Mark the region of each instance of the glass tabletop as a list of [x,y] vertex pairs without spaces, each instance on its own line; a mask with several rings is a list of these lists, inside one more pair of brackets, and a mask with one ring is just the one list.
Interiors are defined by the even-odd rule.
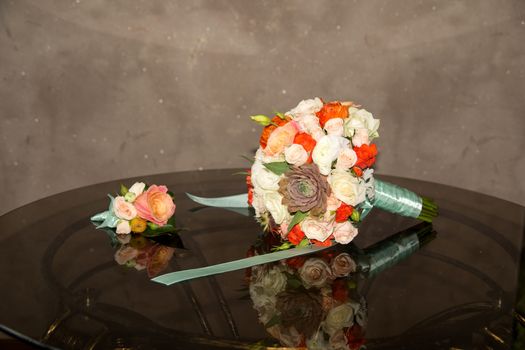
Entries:
[[[254,271],[241,270],[167,286],[152,282],[151,275],[224,262],[246,257],[260,239],[261,227],[252,217],[224,209],[201,207],[187,198],[185,192],[203,196],[220,196],[246,192],[244,178],[234,175],[235,169],[172,173],[142,177],[143,182],[167,185],[175,193],[177,226],[183,228],[170,261],[155,271],[138,269],[118,261],[125,245],[145,246],[143,241],[116,242],[102,230],[96,230],[89,217],[108,208],[107,193],[116,193],[121,183],[131,184],[135,179],[108,182],[63,193],[29,204],[0,217],[0,281],[0,323],[6,333],[24,340],[62,349],[159,349],[270,348],[285,343],[262,316],[247,276]],[[387,176],[378,176],[383,180],[394,183],[436,200],[440,207],[440,216],[433,222],[437,236],[412,255],[375,276],[360,277],[345,285],[366,315],[358,346],[364,345],[368,349],[510,349],[516,338],[516,324],[521,318],[514,311],[518,289],[525,211],[522,206],[484,195],[438,184]],[[375,209],[364,221],[353,247],[357,252],[416,224],[415,220],[400,217]],[[288,297],[280,308],[305,306],[300,296]],[[315,323],[318,318],[314,311],[303,326],[309,329],[308,321]],[[286,267],[290,276],[296,270]]]

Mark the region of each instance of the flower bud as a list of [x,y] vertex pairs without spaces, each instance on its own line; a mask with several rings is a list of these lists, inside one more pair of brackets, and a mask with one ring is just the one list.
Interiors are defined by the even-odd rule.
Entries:
[[131,192],[127,192],[124,196],[124,197],[127,202],[133,202],[136,198],[136,197],[135,193]]
[[357,222],[361,221],[360,220],[360,212],[357,210],[353,210],[353,211],[350,217],[352,221]]
[[273,124],[272,123],[271,119],[267,116],[263,115],[257,115],[249,117],[252,119],[252,120],[263,126],[267,126],[271,124]]

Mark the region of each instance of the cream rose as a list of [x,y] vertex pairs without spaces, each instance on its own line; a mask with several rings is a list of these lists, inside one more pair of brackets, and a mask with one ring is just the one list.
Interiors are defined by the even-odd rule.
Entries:
[[251,180],[255,189],[259,188],[268,191],[277,191],[279,188],[279,184],[280,176],[272,172],[265,167],[260,161],[256,160],[252,166],[251,171]]
[[335,226],[333,234],[334,236],[335,241],[341,244],[347,244],[351,242],[357,235],[358,234],[358,230],[353,224],[348,221],[347,221],[343,223],[337,223]]
[[340,150],[337,160],[336,165],[336,169],[343,170],[347,170],[354,166],[357,161],[358,158],[356,152],[352,149],[348,147],[345,147]]
[[346,327],[350,327],[353,325],[354,311],[352,307],[348,304],[343,304],[330,310],[327,316],[323,325],[323,330],[331,336],[335,334],[339,330]]
[[294,108],[285,114],[291,116],[295,118],[301,117],[305,115],[310,115],[314,114],[319,111],[323,107],[323,103],[320,98],[316,97],[317,98],[311,99],[303,100]]
[[273,268],[266,273],[262,273],[259,278],[255,283],[262,288],[264,294],[271,296],[275,296],[276,295],[285,289],[287,283],[287,279],[285,274],[281,272],[278,268]]
[[369,145],[370,143],[369,139],[368,130],[366,129],[356,129],[353,137],[352,138],[352,142],[353,146],[358,147],[360,147],[364,144]]
[[126,201],[124,197],[120,196],[118,196],[114,199],[113,204],[113,209],[116,216],[121,219],[126,220],[130,220],[136,217],[137,215],[137,211],[133,204],[130,203]]
[[345,119],[344,126],[344,136],[349,137],[353,137],[357,129],[367,129],[370,141],[375,138],[379,136],[377,131],[380,124],[380,120],[374,119],[372,114],[364,109],[360,109],[353,107],[349,107],[349,117]]
[[131,228],[128,220],[119,220],[116,227],[116,233],[119,234],[127,234],[131,233]]
[[326,175],[330,173],[332,166],[332,162],[336,160],[342,147],[348,147],[349,142],[346,138],[330,135],[326,135],[320,138],[312,152],[312,157],[313,161],[319,168],[321,174]]
[[356,272],[356,266],[357,266],[355,262],[348,253],[341,253],[332,260],[331,267],[334,277],[345,277],[352,273]]
[[256,215],[256,217],[260,217],[263,213],[267,212],[267,210],[264,203],[264,191],[261,190],[257,188],[258,189],[254,189],[252,205],[253,209],[254,208]]
[[137,197],[143,193],[146,185],[142,182],[136,182],[129,188],[128,192],[129,192],[133,193]]
[[284,220],[290,220],[290,215],[286,207],[282,203],[282,195],[275,191],[271,191],[273,192],[268,192],[264,194],[264,202],[266,207],[272,216],[276,224],[280,225]]
[[307,152],[302,145],[296,144],[292,144],[292,145],[286,148],[284,154],[285,152],[285,159],[288,163],[296,166],[300,166],[304,164],[308,159],[309,156]]
[[341,136],[343,136],[344,132],[343,124],[344,122],[342,118],[334,118],[329,120],[325,123],[324,128],[326,131],[328,135]]
[[315,239],[321,242],[323,242],[330,237],[333,232],[333,223],[311,218],[305,218],[300,224],[301,229],[305,234],[308,239]]
[[299,270],[299,274],[306,288],[315,287],[321,287],[332,277],[330,268],[327,263],[323,260],[318,258],[308,258]]
[[330,183],[332,191],[337,198],[342,201],[349,205],[355,206],[365,200],[365,193],[366,189],[360,184],[358,179],[353,176],[348,172],[335,169],[328,178],[328,182]]

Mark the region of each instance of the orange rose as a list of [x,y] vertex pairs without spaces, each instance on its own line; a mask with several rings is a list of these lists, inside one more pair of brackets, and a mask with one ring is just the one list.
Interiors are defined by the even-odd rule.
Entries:
[[333,101],[335,102],[330,102],[323,105],[322,109],[318,112],[316,114],[319,120],[321,127],[325,127],[324,126],[329,119],[339,118],[344,119],[348,117],[349,113],[348,109],[348,105],[344,105],[339,102]]
[[167,192],[167,187],[163,186],[151,185],[147,191],[143,193],[135,200],[134,204],[137,210],[138,216],[161,226],[166,224],[169,219],[173,216],[176,207],[171,197]]
[[289,117],[285,117],[285,119],[282,119],[278,116],[276,116],[271,120],[273,124],[269,125],[265,127],[264,128],[260,138],[260,145],[263,149],[267,146],[267,142],[270,135],[277,127],[282,126],[289,122],[291,120]]
[[286,124],[275,129],[268,138],[267,145],[264,151],[266,155],[271,156],[277,155],[283,152],[286,147],[292,144],[296,135],[298,131],[298,127],[296,123],[292,121]]

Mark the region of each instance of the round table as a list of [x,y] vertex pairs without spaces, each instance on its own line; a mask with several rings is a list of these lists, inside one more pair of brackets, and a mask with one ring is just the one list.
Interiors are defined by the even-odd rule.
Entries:
[[[201,207],[187,198],[185,192],[203,196],[220,196],[246,192],[244,177],[235,174],[236,169],[171,173],[109,182],[69,191],[31,203],[0,217],[0,323],[4,332],[29,346],[68,349],[184,349],[231,348],[248,349],[261,340],[271,338],[259,321],[246,287],[245,271],[236,271],[167,286],[152,282],[146,272],[117,264],[114,259],[115,250],[106,232],[95,229],[89,217],[108,208],[108,193],[116,193],[121,183],[131,185],[136,179],[152,184],[165,184],[175,193],[177,225],[186,229],[179,234],[186,249],[178,249],[165,272],[198,267],[243,258],[262,230],[254,219],[229,210]],[[389,176],[377,177],[436,200],[440,207],[440,215],[434,222],[437,237],[411,256],[374,277],[363,279],[357,287],[368,305],[368,323],[366,329],[366,348],[371,349],[506,349],[520,341],[520,327],[525,319],[514,310],[519,295],[519,279],[525,211],[522,206],[481,194],[443,185]],[[414,220],[392,215],[376,209],[367,217],[354,241],[356,246],[364,248],[416,223]],[[0,339],[0,346],[10,343]]]

